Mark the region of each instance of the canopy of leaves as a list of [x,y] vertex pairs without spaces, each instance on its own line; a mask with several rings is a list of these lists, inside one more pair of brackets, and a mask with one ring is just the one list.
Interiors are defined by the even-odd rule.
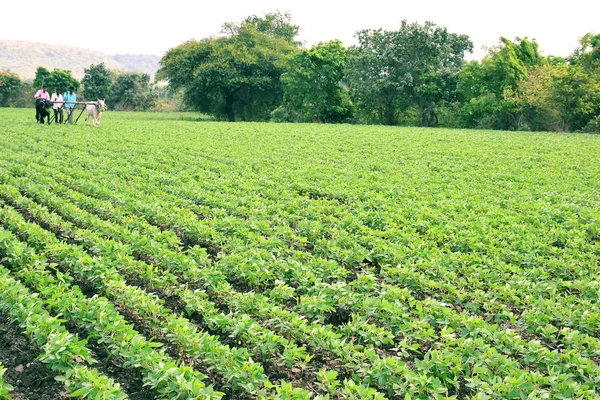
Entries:
[[253,15],[246,18],[239,24],[233,23],[225,23],[222,28],[222,33],[232,36],[238,35],[242,29],[249,27],[253,28],[257,31],[273,38],[280,38],[297,47],[302,44],[296,39],[300,31],[300,27],[291,23],[291,14],[288,12],[282,12],[278,11],[273,13],[268,13],[262,16]]
[[569,59],[571,64],[577,64],[581,65],[588,70],[591,70],[600,68],[600,34],[587,33],[580,40],[580,46],[576,49]]
[[10,105],[10,101],[16,96],[21,85],[21,81],[19,76],[9,70],[0,70],[0,107],[6,107]]
[[106,67],[104,63],[96,64],[97,65],[92,64],[84,70],[85,74],[81,82],[84,88],[84,97],[89,100],[103,99],[107,99],[114,77],[112,72]]
[[439,27],[429,21],[421,25],[404,21],[399,31],[365,30],[358,32],[359,45],[350,48],[347,76],[353,99],[367,119],[391,125],[396,123],[399,112],[411,106],[418,107],[421,113],[423,125],[435,125],[435,106],[443,102],[454,98],[457,77],[464,60],[464,53],[472,50],[472,43],[466,35],[460,35],[448,32],[446,28]]
[[265,120],[269,118],[271,111],[281,103],[283,92],[280,80],[281,74],[285,71],[289,55],[296,50],[292,44],[280,37],[274,37],[260,32],[254,25],[242,23],[229,37],[209,38],[199,41],[189,41],[168,51],[161,61],[161,68],[157,74],[157,79],[167,79],[172,89],[184,89],[184,101],[193,109],[232,121],[237,120]]
[[112,109],[128,111],[132,111],[136,110],[145,111],[152,108],[156,102],[158,97],[157,93],[150,84],[150,76],[144,73],[130,72],[126,72],[117,76],[111,88],[108,98],[108,104]]
[[347,90],[342,86],[344,69],[346,64],[346,50],[340,41],[336,40],[326,43],[322,43],[307,50],[302,50],[292,58],[288,70],[281,78],[284,86],[284,103],[275,113],[279,115],[275,119],[295,121],[342,122],[351,117],[353,110],[347,94]]
[[499,129],[515,129],[519,125],[515,115],[516,109],[515,104],[505,101],[505,91],[512,91],[516,90],[520,82],[527,79],[528,71],[546,64],[546,60],[540,55],[537,43],[526,38],[517,38],[514,42],[504,38],[500,38],[500,45],[490,49],[488,55],[480,62],[474,61],[465,65],[460,73],[457,86],[457,91],[463,104],[461,112],[463,124],[468,127],[477,127]]
[[79,88],[80,84],[78,80],[72,76],[71,71],[56,68],[51,72],[47,69],[43,67],[38,67],[32,87],[40,89],[43,85],[47,86],[48,90],[52,92],[57,89],[60,89],[64,92],[68,90],[72,85],[76,90]]

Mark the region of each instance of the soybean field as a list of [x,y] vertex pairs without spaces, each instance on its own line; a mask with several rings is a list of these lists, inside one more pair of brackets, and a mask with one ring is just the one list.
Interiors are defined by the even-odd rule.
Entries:
[[486,131],[314,124],[233,123],[202,120],[195,114],[106,113],[100,127],[36,125],[32,110],[0,109],[0,399],[56,399],[72,397],[91,399],[543,399],[600,399],[600,135]]

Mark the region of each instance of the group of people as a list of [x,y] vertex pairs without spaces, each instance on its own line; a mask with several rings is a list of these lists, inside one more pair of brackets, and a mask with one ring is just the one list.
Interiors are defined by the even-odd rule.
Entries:
[[53,105],[52,106],[56,123],[63,124],[63,109],[66,109],[67,113],[67,122],[71,124],[73,123],[72,116],[75,105],[76,99],[75,89],[72,85],[67,92],[63,96],[62,90],[57,88],[54,93],[50,96],[45,85],[41,89],[36,92],[34,96],[36,100],[36,120],[43,125],[45,117],[49,118],[49,114],[46,109],[47,108],[46,101]]

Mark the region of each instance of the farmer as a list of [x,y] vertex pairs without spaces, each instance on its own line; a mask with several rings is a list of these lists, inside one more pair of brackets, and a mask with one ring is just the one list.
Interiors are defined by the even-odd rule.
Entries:
[[55,122],[61,124],[63,123],[63,97],[62,92],[61,90],[57,88],[55,92],[55,93],[52,94],[51,100],[53,103],[53,108],[54,112]]
[[73,124],[72,116],[74,109],[76,100],[76,96],[74,92],[74,88],[72,85],[64,96],[65,107],[66,107],[68,119],[69,124]]
[[37,121],[43,124],[44,122],[45,108],[45,100],[50,100],[50,96],[47,91],[47,87],[44,85],[41,89],[36,92],[33,99],[36,99],[36,121]]

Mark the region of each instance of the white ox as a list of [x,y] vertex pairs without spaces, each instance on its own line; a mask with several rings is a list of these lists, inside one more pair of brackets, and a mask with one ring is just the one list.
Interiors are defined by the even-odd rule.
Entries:
[[102,113],[107,107],[104,100],[99,99],[95,102],[87,102],[85,108],[87,115],[86,120],[88,123],[93,122],[97,126],[99,126]]

